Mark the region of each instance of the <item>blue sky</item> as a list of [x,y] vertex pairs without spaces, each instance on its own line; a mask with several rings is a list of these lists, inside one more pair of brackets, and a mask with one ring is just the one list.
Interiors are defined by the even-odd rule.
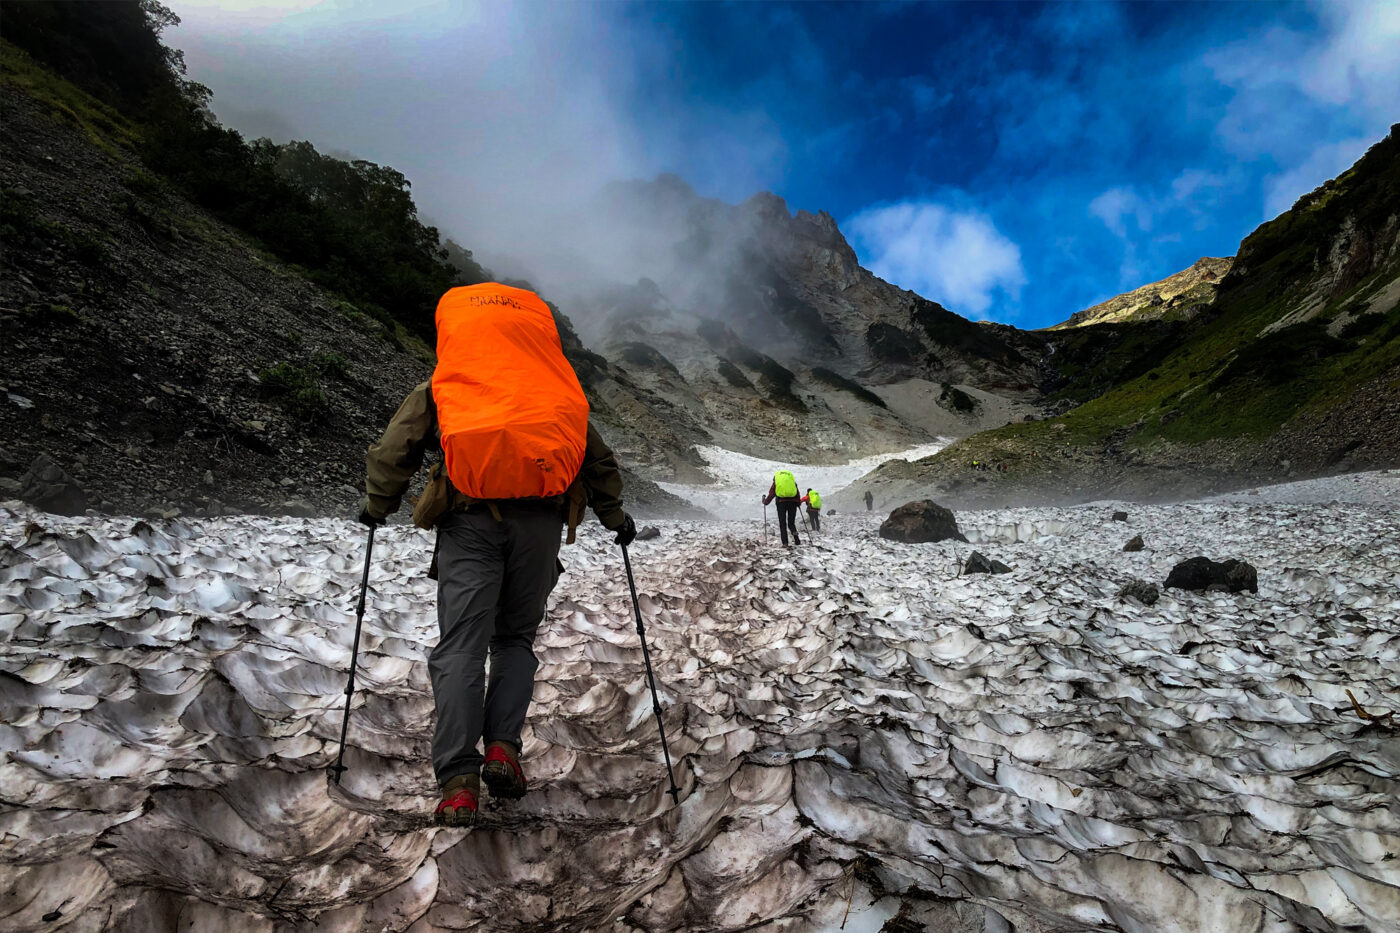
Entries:
[[1203,255],[1230,255],[1246,233],[1352,163],[1400,117],[1400,4],[1144,3],[1011,4],[489,3],[174,2],[185,22],[166,37],[186,51],[192,76],[212,86],[219,117],[247,133],[300,138],[395,166],[410,177],[423,212],[487,259],[530,251],[561,204],[578,203],[607,180],[675,172],[705,194],[736,201],[767,188],[799,208],[833,213],[867,267],[962,314],[1036,328],[1110,296],[1178,271]]

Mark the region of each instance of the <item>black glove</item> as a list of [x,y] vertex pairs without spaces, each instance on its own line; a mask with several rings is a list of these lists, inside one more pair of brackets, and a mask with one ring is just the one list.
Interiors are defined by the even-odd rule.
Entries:
[[372,513],[369,508],[368,500],[362,503],[358,519],[359,522],[371,528],[384,525],[386,521],[386,517],[377,516]]
[[624,512],[624,523],[616,529],[616,533],[615,543],[624,547],[633,542],[637,535],[637,531],[635,523],[632,517]]

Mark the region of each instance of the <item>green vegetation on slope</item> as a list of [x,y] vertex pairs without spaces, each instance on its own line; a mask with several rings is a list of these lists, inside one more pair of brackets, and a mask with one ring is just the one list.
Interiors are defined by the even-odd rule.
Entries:
[[[1090,400],[1053,421],[1015,424],[976,436],[976,443],[1011,447],[1114,444],[1142,448],[1158,441],[1191,444],[1234,438],[1249,441],[1267,438],[1292,418],[1329,408],[1379,377],[1400,383],[1400,307],[1380,308],[1333,327],[1340,316],[1366,310],[1372,297],[1400,274],[1400,260],[1387,252],[1396,235],[1389,219],[1400,211],[1400,129],[1399,125],[1348,172],[1301,199],[1291,211],[1260,227],[1242,243],[1236,267],[1222,284],[1213,306],[1193,323],[1098,325],[1057,337],[1057,364],[1068,379],[1058,389],[1059,397]],[[1299,322],[1276,326],[1311,300],[1319,304],[1314,315]],[[1321,280],[1319,269],[1336,268],[1334,279]]]
[[453,285],[485,280],[487,274],[457,244],[441,243],[437,229],[420,223],[407,179],[393,169],[362,160],[347,162],[320,154],[306,141],[277,145],[263,139],[248,143],[236,132],[219,126],[208,110],[209,90],[185,78],[181,54],[160,44],[159,32],[179,19],[153,0],[116,0],[104,3],[35,2],[5,6],[5,36],[8,41],[3,50],[3,80],[47,105],[57,118],[78,126],[109,153],[119,146],[133,151],[192,200],[251,237],[278,259],[301,268],[314,282],[341,295],[387,326],[400,323],[413,333],[428,338],[433,332],[432,310],[441,294]]
[[46,106],[52,118],[81,130],[93,144],[114,155],[122,148],[133,150],[140,144],[140,134],[136,126],[115,110],[68,82],[57,78],[23,51],[6,41],[0,40],[0,80],[19,89]]
[[1129,380],[1150,373],[1179,345],[1184,326],[1178,321],[1145,321],[1141,322],[1105,323],[1072,328],[1046,334],[1056,350],[1051,360],[1056,375],[1042,387],[1050,401],[1067,400],[1076,404],[1082,404]]

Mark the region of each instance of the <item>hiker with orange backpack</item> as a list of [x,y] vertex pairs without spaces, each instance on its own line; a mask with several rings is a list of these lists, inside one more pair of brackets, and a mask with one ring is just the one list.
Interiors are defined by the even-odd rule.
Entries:
[[799,488],[790,470],[780,470],[775,473],[773,482],[763,501],[765,506],[776,499],[777,519],[783,546],[789,546],[787,532],[791,529],[793,545],[800,545],[796,523],[800,500],[799,495]]
[[532,644],[562,566],[557,560],[563,531],[571,544],[586,504],[624,549],[637,536],[634,521],[623,509],[621,479],[614,453],[588,422],[589,407],[574,371],[564,356],[552,311],[534,292],[492,283],[450,289],[437,304],[437,364],[432,377],[409,394],[367,456],[366,498],[359,519],[373,529],[395,511],[429,449],[443,452],[414,511],[414,524],[438,530],[433,566],[438,584],[439,641],[427,662],[437,711],[432,746],[433,767],[443,795],[434,817],[442,826],[470,826],[475,819],[482,782],[495,797],[520,798],[527,789],[520,763],[521,737],[538,667]]

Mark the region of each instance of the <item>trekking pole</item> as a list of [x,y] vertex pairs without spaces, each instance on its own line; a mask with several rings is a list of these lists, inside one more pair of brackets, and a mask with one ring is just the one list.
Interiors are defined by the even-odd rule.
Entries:
[[624,543],[621,547],[636,620],[636,629],[641,642],[654,711],[657,719],[662,748],[671,789],[667,791],[673,798],[673,802],[678,805],[679,801],[679,790],[675,783],[668,746],[664,731],[664,724],[648,648],[627,546]]
[[763,505],[764,527],[764,539],[766,544],[769,536],[767,519],[766,514],[766,508],[767,504],[765,501]]
[[358,650],[365,607],[368,580],[375,529],[375,525],[370,525],[368,535],[360,594],[356,614],[356,621],[349,673],[345,692],[346,700],[340,735],[340,745],[335,765],[331,769],[334,781],[338,786],[342,774],[346,769],[342,762],[345,746],[357,664]]

